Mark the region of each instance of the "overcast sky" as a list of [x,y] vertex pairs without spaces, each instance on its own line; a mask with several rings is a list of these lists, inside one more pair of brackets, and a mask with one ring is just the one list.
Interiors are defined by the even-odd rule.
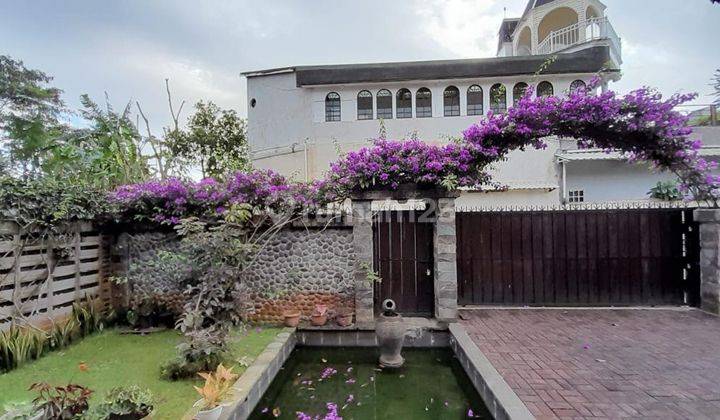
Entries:
[[[246,116],[245,82],[239,72],[290,65],[491,57],[495,55],[498,28],[506,10],[507,17],[519,17],[527,0],[375,0],[353,1],[324,0],[190,1],[169,0],[83,1],[3,1],[0,16],[0,54],[8,54],[55,77],[55,85],[64,90],[67,104],[77,108],[79,95],[86,92],[99,101],[106,90],[117,107],[132,99],[142,102],[155,128],[169,122],[163,80],[169,77],[175,97],[191,103],[206,98]],[[700,92],[699,103],[711,103],[710,77],[720,65],[720,5],[714,6],[707,0],[606,0],[607,14],[623,42],[623,80],[610,86],[621,93],[643,84],[658,87],[665,95],[680,91]]]

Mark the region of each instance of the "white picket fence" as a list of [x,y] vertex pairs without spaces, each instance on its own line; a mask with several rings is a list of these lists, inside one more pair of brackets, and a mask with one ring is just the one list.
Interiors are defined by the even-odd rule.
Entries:
[[39,325],[46,324],[55,319],[61,319],[71,312],[73,303],[100,296],[103,285],[103,274],[109,264],[109,257],[103,245],[103,236],[88,223],[76,223],[68,226],[61,237],[64,241],[55,243],[47,237],[39,238],[38,232],[26,232],[16,224],[9,222],[0,222],[0,330],[5,330],[13,323],[29,322]]

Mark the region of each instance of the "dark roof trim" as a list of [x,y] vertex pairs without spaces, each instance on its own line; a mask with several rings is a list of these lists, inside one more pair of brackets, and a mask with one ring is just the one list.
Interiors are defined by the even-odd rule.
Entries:
[[[299,66],[243,73],[247,78],[295,71],[297,87],[358,83],[389,82],[419,80],[441,80],[448,79],[494,77],[521,75],[530,75],[536,73],[551,55],[535,55],[533,56],[505,57],[482,59],[471,59],[365,64],[310,66]],[[609,48],[605,46],[598,46],[572,53],[556,54],[558,58],[544,70],[543,74],[594,73],[603,69],[606,63],[610,61]]]

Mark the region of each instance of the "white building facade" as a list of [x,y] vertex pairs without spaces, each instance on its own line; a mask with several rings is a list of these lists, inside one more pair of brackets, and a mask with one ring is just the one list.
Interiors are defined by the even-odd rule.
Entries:
[[[248,80],[248,137],[255,167],[274,170],[299,180],[320,178],[340,152],[363,147],[382,133],[389,139],[418,138],[431,143],[442,143],[461,136],[464,129],[480,120],[488,111],[505,112],[532,85],[536,95],[566,95],[569,91],[583,86],[597,75],[603,80],[603,87],[620,77],[621,42],[605,15],[605,6],[597,0],[531,0],[521,18],[504,20],[500,26],[497,57],[484,59],[288,67],[242,73]],[[645,198],[647,189],[666,176],[653,173],[649,168],[589,155],[582,156],[566,149],[574,149],[572,140],[548,139],[548,149],[513,152],[507,161],[499,163],[493,170],[494,178],[508,187],[503,192],[467,191],[458,202],[460,207],[556,205],[568,202],[571,194],[576,200],[582,194],[582,201],[610,201]],[[619,168],[638,181],[638,185],[626,191],[608,186],[617,181]],[[597,177],[606,172],[613,175],[604,185]]]

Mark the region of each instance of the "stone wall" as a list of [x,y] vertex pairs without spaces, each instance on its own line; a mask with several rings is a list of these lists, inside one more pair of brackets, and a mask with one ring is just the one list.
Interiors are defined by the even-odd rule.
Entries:
[[309,315],[316,304],[327,304],[331,310],[343,306],[353,310],[355,289],[353,278],[354,252],[352,240],[352,230],[344,228],[309,229],[299,228],[282,230],[263,249],[258,255],[256,260],[245,275],[245,282],[252,306],[247,312],[249,320],[265,322],[273,322],[282,321],[282,310],[288,308],[300,309],[305,316]]
[[[282,313],[284,309],[300,309],[304,316],[309,316],[316,304],[326,304],[332,312],[341,307],[354,311],[354,297],[355,289],[353,277],[354,253],[351,228],[334,226],[326,228],[290,228],[279,232],[261,250],[250,268],[246,271],[242,289],[245,295],[242,300],[246,305],[240,310],[248,320],[259,322],[283,322]],[[120,261],[116,266],[116,275],[131,275],[133,279],[131,288],[124,293],[122,305],[128,307],[134,296],[152,297],[152,301],[179,312],[182,299],[182,288],[174,282],[172,274],[154,270],[147,262],[163,251],[172,252],[178,249],[178,238],[172,233],[149,232],[137,234],[121,234],[113,251]]]

